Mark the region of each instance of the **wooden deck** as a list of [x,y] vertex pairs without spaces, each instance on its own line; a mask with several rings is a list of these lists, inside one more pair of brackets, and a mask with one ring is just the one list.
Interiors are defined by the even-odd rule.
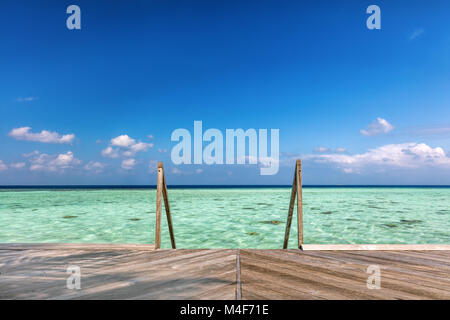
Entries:
[[[209,250],[153,250],[153,245],[2,244],[0,248],[0,299],[231,299],[444,299],[450,299],[450,250],[424,251],[341,250],[337,251],[319,250],[241,250],[231,249]],[[71,290],[66,288],[67,267],[73,265],[81,267],[81,290]],[[378,265],[381,270],[381,289],[368,289],[366,283],[369,276],[367,269],[369,265]]]

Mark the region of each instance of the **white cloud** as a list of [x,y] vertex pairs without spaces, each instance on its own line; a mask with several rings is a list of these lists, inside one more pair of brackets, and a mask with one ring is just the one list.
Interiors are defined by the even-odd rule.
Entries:
[[16,99],[19,102],[30,102],[38,99],[39,98],[35,97],[29,96],[31,97],[20,97]]
[[330,150],[330,149],[325,147],[319,146],[314,148],[314,152],[318,153],[322,153],[329,152]]
[[345,173],[349,173],[347,174],[358,172],[354,170],[355,169],[349,168],[343,168],[343,170]]
[[10,167],[16,169],[21,169],[25,167],[26,165],[26,163],[24,162],[20,162],[16,163],[12,163],[11,162]]
[[102,155],[106,157],[115,158],[119,157],[119,153],[118,149],[115,149],[110,146],[109,145],[106,149],[102,150]]
[[163,149],[159,148],[158,151],[160,153],[167,153],[168,151],[168,149]]
[[87,171],[93,172],[97,174],[103,172],[103,171],[105,167],[104,163],[91,161],[85,165],[84,168]]
[[42,154],[38,154],[30,157],[29,161],[30,163],[30,171],[41,171],[62,172],[66,169],[71,169],[81,164],[80,160],[74,157],[73,153],[70,151],[66,152],[68,153],[55,155]]
[[385,167],[410,168],[431,167],[450,168],[450,157],[446,155],[443,149],[439,147],[431,147],[424,143],[420,143],[410,142],[412,143],[392,144],[386,145],[373,149],[361,154],[348,155],[346,154],[332,154],[310,155],[304,156],[303,159],[308,159],[316,162],[329,163],[335,164],[345,172],[350,173],[357,172],[361,172],[363,169],[376,166]]
[[3,171],[7,170],[9,168],[2,162],[4,161],[0,160],[0,172]]
[[106,157],[115,158],[119,157],[120,155],[124,157],[131,157],[135,156],[139,152],[146,152],[149,148],[153,147],[153,143],[136,142],[136,140],[132,138],[127,135],[122,135],[115,138],[111,139],[111,145],[106,148],[107,149],[102,150],[102,155]]
[[43,129],[40,133],[34,133],[30,132],[31,127],[22,127],[13,129],[9,132],[9,135],[17,140],[33,141],[45,143],[49,143],[70,144],[74,140],[75,136],[74,134],[70,134],[62,135],[56,132],[51,132]]
[[122,161],[121,167],[126,170],[132,170],[136,164],[136,160],[134,159],[126,159]]
[[314,150],[315,153],[344,153],[348,151],[344,148],[340,148],[342,147],[337,148],[333,151],[332,149],[326,147],[318,146],[319,147],[315,147]]
[[203,169],[199,169],[201,168],[197,169],[196,168],[196,172],[197,174],[201,174],[203,171]]
[[375,121],[368,125],[366,130],[360,130],[360,133],[367,136],[374,136],[383,133],[385,134],[388,133],[394,129],[394,126],[392,125],[386,120],[382,118],[377,118]]
[[134,139],[131,138],[127,135],[122,135],[115,138],[111,139],[111,145],[113,146],[124,147],[128,147],[136,143]]
[[146,143],[140,142],[130,146],[131,151],[137,153],[137,152],[146,151],[150,148],[153,147],[153,144],[149,143]]
[[424,29],[420,28],[415,30],[410,34],[409,39],[410,41],[414,40],[421,36],[424,32]]
[[27,158],[32,156],[34,155],[38,155],[40,152],[37,150],[34,151],[30,153],[26,153],[22,155],[22,156]]
[[154,139],[154,136],[150,134],[146,136],[149,138],[147,139],[151,139],[149,140]]

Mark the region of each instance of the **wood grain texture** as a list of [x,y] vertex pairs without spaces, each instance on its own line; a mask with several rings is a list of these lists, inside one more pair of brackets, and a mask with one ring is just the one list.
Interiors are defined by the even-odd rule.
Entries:
[[169,203],[167,187],[164,172],[163,170],[163,194],[165,210],[168,224],[169,231],[171,242],[172,249],[176,249],[175,237],[174,232],[173,226],[170,209],[170,205]]
[[[242,299],[450,299],[450,251],[312,251],[290,250],[240,250],[242,293]],[[381,275],[381,289],[368,289],[367,280],[371,274],[367,273],[367,268],[371,265],[376,265],[380,267]]]
[[347,251],[362,250],[378,250],[387,251],[392,250],[397,251],[408,250],[406,251],[417,250],[421,250],[425,251],[432,250],[441,250],[450,251],[450,245],[440,244],[380,244],[302,244],[300,248],[306,251],[310,250],[314,251],[323,250],[330,251],[343,250]]
[[288,247],[288,243],[289,239],[292,220],[294,207],[295,206],[295,202],[297,191],[297,170],[295,170],[294,175],[291,191],[291,194],[289,207],[286,225],[285,232],[284,242],[283,245],[283,249],[287,249]]
[[303,242],[303,213],[302,190],[302,177],[301,160],[297,160],[294,173],[293,185],[292,185],[290,201],[288,215],[286,225],[284,241],[283,245],[283,249],[287,249],[288,245],[289,238],[292,220],[293,215],[293,211],[295,204],[295,200],[297,197],[297,213],[298,245],[299,249]]
[[163,178],[163,172],[162,163],[160,162],[158,163],[157,176],[157,182],[156,213],[155,234],[155,249],[160,249],[161,241],[161,222],[162,200]]
[[297,213],[298,233],[298,247],[300,247],[303,243],[303,211],[302,190],[302,169],[301,160],[297,160],[296,165],[296,177],[297,189],[296,187],[297,193]]
[[[288,250],[219,249],[215,250],[154,250],[152,245],[101,244],[97,245],[71,244],[0,244],[0,299],[231,299],[405,299],[450,299],[450,250],[431,251],[415,250],[386,251],[378,250],[320,250],[303,251],[298,249]],[[67,267],[76,265],[81,268],[81,290],[66,289]],[[381,271],[381,289],[368,289],[366,284],[369,276],[366,269],[371,265],[378,265]]]
[[[234,299],[236,286],[236,250],[141,250],[136,248],[127,250],[106,249],[88,250],[67,248],[47,250],[31,248],[27,250],[0,250],[0,299],[212,299]],[[66,281],[69,276],[66,272],[68,266],[80,266],[81,272],[81,290],[71,290],[66,288]]]

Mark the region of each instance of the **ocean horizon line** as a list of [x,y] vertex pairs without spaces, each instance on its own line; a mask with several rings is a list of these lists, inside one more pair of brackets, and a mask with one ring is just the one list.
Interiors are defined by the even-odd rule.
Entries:
[[[0,189],[156,189],[156,185],[0,185]],[[378,185],[374,184],[360,185],[345,185],[341,184],[337,185],[329,184],[325,184],[321,185],[303,185],[302,188],[450,188],[450,185]],[[167,188],[178,189],[201,189],[205,188],[218,189],[224,188],[225,189],[242,188],[240,189],[251,188],[291,188],[293,185],[168,185]]]

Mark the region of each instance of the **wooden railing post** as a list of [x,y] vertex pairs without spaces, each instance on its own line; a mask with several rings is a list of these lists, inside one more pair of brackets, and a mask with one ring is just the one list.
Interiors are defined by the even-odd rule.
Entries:
[[297,213],[298,233],[298,247],[300,248],[303,243],[303,213],[302,192],[302,171],[301,160],[297,160],[296,167],[296,175],[297,181],[296,185],[297,193]]
[[291,195],[289,208],[287,220],[286,225],[283,249],[287,249],[291,225],[292,222],[293,212],[296,196],[297,198],[297,213],[298,235],[298,247],[300,248],[303,243],[303,221],[302,198],[302,179],[301,164],[301,160],[297,160],[294,173],[294,177],[291,191]]
[[296,171],[295,169],[293,182],[291,190],[291,195],[288,214],[286,226],[285,233],[283,248],[283,249],[287,249],[292,219],[294,206],[295,204],[295,199],[297,191],[296,189],[297,185],[297,169]]
[[162,162],[158,162],[157,175],[157,188],[156,209],[156,214],[155,235],[155,249],[159,249],[161,245],[161,221],[162,201],[163,179],[163,169]]
[[171,241],[172,249],[176,249],[175,238],[174,233],[171,216],[170,210],[170,206],[169,204],[167,187],[164,172],[163,170],[163,192],[164,202],[166,214],[168,225],[170,236]]
[[172,248],[175,249],[176,247],[173,227],[172,222],[168,197],[167,185],[166,184],[163,166],[163,162],[159,162],[157,172],[157,189],[156,212],[156,216],[155,239],[155,249],[159,249],[161,245],[161,223],[162,199],[163,196],[164,200],[164,205],[167,219],[171,242]]

